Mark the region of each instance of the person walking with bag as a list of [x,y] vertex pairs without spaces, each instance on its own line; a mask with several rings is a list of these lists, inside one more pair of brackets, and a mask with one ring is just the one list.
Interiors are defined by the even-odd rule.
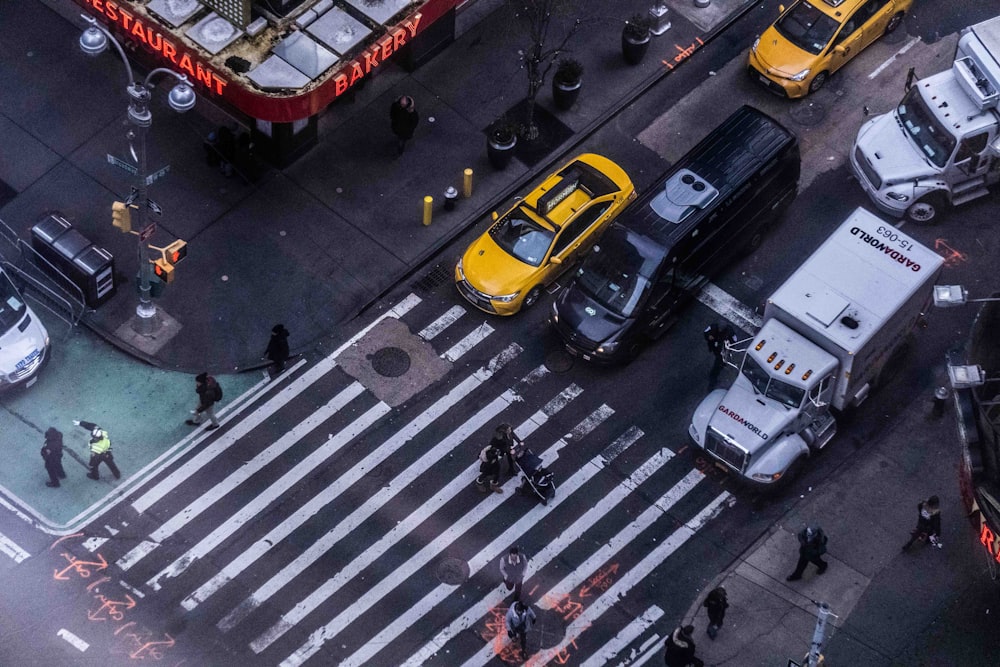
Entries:
[[521,553],[518,546],[512,546],[509,550],[508,554],[501,559],[500,564],[500,570],[504,584],[508,591],[514,590],[514,601],[520,600],[523,582],[526,572],[528,560],[527,556]]
[[829,564],[822,560],[821,556],[826,553],[827,549],[826,545],[828,540],[821,527],[814,524],[802,529],[797,536],[800,544],[798,561],[794,572],[786,578],[786,582],[800,580],[807,564],[811,562],[817,566],[817,574],[823,575]]
[[715,640],[718,631],[723,625],[726,609],[728,608],[727,593],[724,587],[720,586],[710,591],[702,606],[706,607],[709,619],[709,624],[706,631],[711,640]]
[[59,479],[66,479],[66,474],[61,463],[63,452],[63,438],[62,433],[53,427],[49,427],[45,433],[45,440],[40,452],[43,459],[45,468],[50,478],[46,485],[51,488],[56,488],[60,487]]
[[694,625],[685,625],[676,628],[666,640],[666,648],[664,656],[665,667],[703,667],[703,661],[695,656],[696,646],[693,639]]
[[476,479],[475,483],[477,488],[482,492],[487,492],[491,490],[496,493],[502,494],[503,490],[499,483],[500,476],[502,451],[491,443],[484,447],[479,456],[480,464],[479,475]]
[[185,421],[187,425],[195,426],[200,425],[207,415],[212,423],[204,430],[209,431],[217,429],[220,425],[215,414],[214,404],[222,399],[222,390],[214,377],[210,376],[205,372],[196,375],[196,392],[199,398],[198,405],[193,412],[194,417]]
[[518,599],[509,608],[505,618],[505,624],[508,636],[512,640],[516,638],[519,642],[523,657],[527,659],[526,632],[534,623],[536,619],[536,615],[532,608],[528,607]]
[[909,541],[903,545],[901,551],[907,551],[915,541],[928,541],[937,548],[944,547],[940,540],[941,524],[939,504],[939,499],[936,495],[932,495],[925,501],[918,503],[918,518],[916,527],[911,533]]
[[110,438],[107,432],[95,423],[74,419],[73,423],[91,431],[90,448],[91,457],[89,463],[90,471],[87,476],[95,481],[100,479],[98,468],[101,462],[106,464],[116,479],[120,479],[121,475],[113,457]]

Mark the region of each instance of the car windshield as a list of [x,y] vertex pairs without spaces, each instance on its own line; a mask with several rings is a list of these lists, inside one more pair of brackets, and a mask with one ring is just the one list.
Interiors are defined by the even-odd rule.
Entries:
[[897,107],[897,113],[899,120],[919,150],[933,163],[939,167],[944,167],[956,146],[956,139],[946,128],[939,124],[936,118],[918,92],[918,88],[914,86],[906,94],[903,99]]
[[589,254],[577,272],[577,280],[579,287],[601,305],[622,317],[630,317],[642,301],[650,285],[650,279],[656,266],[655,261],[642,255],[638,249],[624,238],[613,232],[605,236],[604,241]]
[[840,25],[836,21],[823,13],[807,2],[799,2],[775,22],[775,27],[780,34],[796,46],[814,55],[820,54],[831,40]]
[[5,273],[0,272],[0,335],[4,335],[18,323],[22,318],[26,310],[26,306],[13,284]]
[[519,206],[495,224],[489,232],[494,241],[509,254],[521,261],[532,266],[539,266],[545,257],[555,235],[554,231],[545,228],[532,220]]
[[751,383],[757,392],[790,408],[795,408],[799,407],[805,394],[805,390],[782,381],[771,377],[767,372],[749,353],[745,358],[741,372]]

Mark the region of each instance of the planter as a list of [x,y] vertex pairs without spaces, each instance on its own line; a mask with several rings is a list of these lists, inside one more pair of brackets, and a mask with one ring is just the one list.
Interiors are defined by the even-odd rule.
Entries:
[[637,37],[626,30],[622,35],[622,51],[625,61],[631,65],[637,65],[642,61],[649,47],[651,38],[649,33],[647,32],[644,37]]
[[557,108],[561,110],[568,110],[575,104],[580,92],[582,81],[578,80],[574,82],[562,82],[553,78],[552,87],[552,91],[554,103]]
[[489,133],[487,147],[489,161],[494,168],[498,170],[504,170],[513,158],[517,142],[517,136],[514,134],[504,136],[496,133]]

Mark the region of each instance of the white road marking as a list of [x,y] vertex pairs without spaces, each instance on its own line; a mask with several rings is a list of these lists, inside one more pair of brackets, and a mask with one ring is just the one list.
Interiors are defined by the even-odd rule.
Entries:
[[654,605],[649,608],[638,618],[634,619],[622,631],[594,653],[589,659],[582,663],[581,667],[602,667],[614,658],[632,642],[663,616],[664,612],[658,606]]
[[[597,457],[559,486],[557,494],[546,507],[537,506],[530,510],[513,526],[480,551],[470,563],[470,567],[482,568],[498,556],[512,543],[599,472],[614,460]],[[363,646],[341,663],[341,667],[367,665],[374,655],[414,624],[426,619],[428,613],[455,590],[455,586],[440,584]],[[437,635],[406,663],[408,667],[418,667],[428,660],[453,637],[482,618],[484,611],[503,600],[506,594],[500,586],[481,601],[472,605],[468,610]],[[618,488],[632,489],[670,459],[672,452],[660,453],[648,460],[628,478],[619,484]],[[619,454],[644,435],[640,429],[632,427],[606,449]],[[571,532],[576,527],[587,525],[585,521],[593,522],[607,511],[607,495],[566,531]],[[297,664],[309,657],[310,644],[306,644],[282,663],[283,667]],[[530,553],[529,562],[545,557]],[[479,570],[471,569],[472,574]]]
[[92,537],[85,540],[81,545],[90,552],[94,552],[111,538],[97,537]]
[[71,632],[65,629],[61,629],[57,632],[57,636],[62,638],[77,649],[82,652],[86,651],[90,644],[83,640]]
[[418,336],[425,340],[430,341],[467,312],[461,305],[455,305],[436,320],[419,332]]
[[[474,477],[479,463],[474,463],[443,488],[430,500],[402,521],[373,545],[283,616],[267,633],[269,644],[293,627],[394,545],[460,493],[468,491],[470,479]],[[412,556],[388,578],[383,580],[352,605],[338,614],[338,619],[348,619],[344,626],[379,602],[383,597],[397,588],[399,584],[442,553],[457,539],[471,529],[491,512],[503,501],[508,499],[514,494],[505,494],[502,499],[480,503],[462,518],[452,524],[416,554]],[[534,430],[533,423],[540,424],[567,404],[566,395],[575,396],[581,392],[575,385],[568,388],[547,405],[548,413],[542,416],[537,413],[520,427],[525,431],[523,437],[527,437]],[[330,623],[336,627],[337,620]]]
[[453,347],[440,356],[448,361],[454,362],[493,332],[493,328],[489,324],[484,322],[464,338],[456,343]]
[[165,478],[135,501],[132,506],[138,513],[143,513],[167,494],[177,488],[186,480],[252,430],[269,419],[278,410],[308,388],[336,366],[336,358],[345,350],[366,334],[386,317],[400,318],[419,303],[421,299],[411,293],[393,308],[380,316],[349,339],[333,352],[287,386],[263,405],[237,424],[233,429],[227,431],[207,448]]
[[888,67],[900,56],[904,54],[921,40],[919,36],[911,39],[907,44],[902,47],[893,55],[868,75],[868,79],[872,80]]
[[11,558],[17,563],[20,563],[30,557],[30,554],[19,546],[12,540],[1,533],[0,534],[0,551]]
[[[329,485],[320,493],[243,552],[212,578],[184,599],[181,604],[186,610],[192,610],[255,562],[281,541],[378,465],[386,460],[425,428],[445,414],[448,410],[487,380],[508,361],[513,358],[510,353],[520,351],[519,347],[513,344],[509,348],[500,353],[486,368],[482,368],[454,387],[449,392],[339,478],[337,484]],[[220,621],[219,627],[225,631],[231,628]]]
[[158,547],[160,543],[172,535],[223,497],[292,447],[303,437],[322,424],[364,391],[364,387],[358,382],[352,382],[330,401],[293,428],[274,443],[235,471],[224,480],[196,499],[150,534],[149,538],[143,541],[120,559],[116,564],[123,570],[128,570]]
[[379,402],[329,439],[251,500],[242,506],[238,512],[230,517],[194,546],[150,579],[146,584],[155,590],[160,590],[160,578],[174,578],[181,575],[192,563],[205,556],[249,522],[260,515],[273,503],[308,476],[326,465],[338,451],[357,438],[391,410],[387,404]]
[[706,283],[696,296],[697,300],[710,308],[742,330],[754,333],[762,327],[762,318],[749,308],[727,293],[713,283]]
[[602,593],[596,601],[590,603],[584,610],[567,628],[564,639],[556,646],[532,656],[532,664],[540,667],[555,658],[568,646],[576,641],[579,636],[632,589],[639,584],[657,567],[683,545],[713,518],[719,514],[731,496],[728,492],[723,492],[699,512],[695,517],[672,533],[668,538],[651,551],[635,566]]

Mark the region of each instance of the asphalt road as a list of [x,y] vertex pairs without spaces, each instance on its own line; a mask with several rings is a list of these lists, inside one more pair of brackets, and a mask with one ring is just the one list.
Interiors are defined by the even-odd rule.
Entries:
[[[511,544],[522,545],[535,567],[524,588],[542,611],[530,647],[554,662],[577,664],[598,653],[661,659],[644,648],[666,618],[672,626],[706,584],[813,489],[830,483],[940,378],[943,353],[967,333],[969,319],[936,312],[916,338],[910,361],[888,387],[872,397],[786,495],[758,498],[705,464],[687,442],[688,417],[708,387],[709,356],[700,335],[705,323],[724,317],[697,302],[670,332],[625,369],[597,369],[564,356],[546,324],[548,296],[533,310],[502,321],[476,312],[455,294],[449,271],[467,236],[355,324],[355,341],[331,364],[332,349],[316,354],[273,386],[223,432],[83,533],[39,549],[21,566],[0,558],[9,586],[3,597],[3,654],[23,664],[129,664],[142,658],[172,665],[295,664],[313,654],[312,664],[496,664],[491,643],[506,599],[498,586],[497,558]],[[827,146],[849,146],[860,119],[858,91],[871,69],[899,48],[899,43],[875,46],[854,72],[836,77],[814,102],[837,121],[804,127],[809,165],[822,160],[777,229],[757,253],[715,278],[716,285],[752,309],[855,207],[868,204],[838,155],[823,154]],[[790,115],[797,110],[738,77],[745,47],[762,20],[738,25],[703,56],[597,133],[584,148],[620,159],[641,188],[664,169],[685,139],[693,142],[709,128],[701,116],[665,117],[664,111],[717,104],[719,91],[740,91],[734,98]],[[544,508],[513,491],[483,496],[471,486],[476,453],[498,421],[509,421],[558,474],[558,502]],[[984,293],[997,287],[983,267],[997,254],[994,231],[995,196],[948,217],[939,227],[906,229],[925,245],[955,249],[945,277]],[[398,358],[384,357],[388,376],[366,372],[366,355],[393,347],[407,350],[412,365],[396,378]],[[964,25],[956,4],[936,22],[916,13],[907,27],[914,37],[928,25]],[[952,573],[956,596],[974,588],[979,572]],[[863,645],[864,632],[848,625],[837,641]],[[933,600],[942,617],[953,616],[957,597]],[[933,47],[932,34],[912,54]]]

